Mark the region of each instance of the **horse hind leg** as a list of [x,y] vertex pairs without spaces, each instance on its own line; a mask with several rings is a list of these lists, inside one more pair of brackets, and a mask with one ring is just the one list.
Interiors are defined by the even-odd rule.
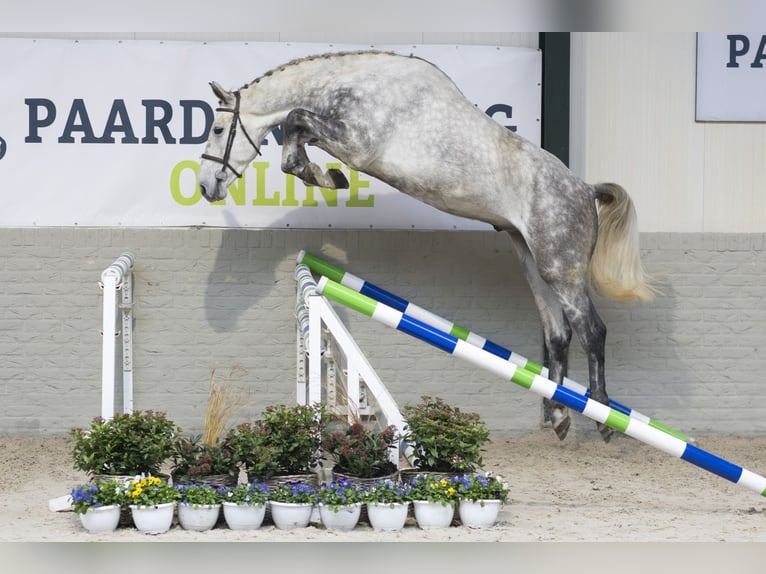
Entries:
[[343,173],[338,169],[332,168],[324,172],[317,164],[310,161],[305,149],[305,145],[332,140],[344,140],[345,126],[341,122],[324,117],[304,109],[297,108],[290,112],[283,123],[283,131],[284,135],[282,153],[282,167],[283,172],[295,175],[307,184],[333,189],[344,189],[349,187],[349,182]]
[[[587,355],[589,375],[590,398],[608,406],[609,402],[605,384],[605,353],[606,327],[598,314],[586,288],[562,287],[558,285],[554,285],[563,303],[564,311],[572,328],[576,332]],[[604,441],[608,443],[614,433],[613,429],[601,423],[597,423],[597,427]]]
[[[563,311],[559,299],[540,275],[534,260],[524,239],[519,234],[508,232],[518,256],[522,270],[532,290],[534,299],[540,314],[549,361],[548,370],[548,378],[560,385],[566,373],[568,360],[568,351],[572,335],[572,331]],[[560,441],[565,439],[571,426],[571,419],[567,407],[544,397],[544,408],[549,412],[552,427]]]

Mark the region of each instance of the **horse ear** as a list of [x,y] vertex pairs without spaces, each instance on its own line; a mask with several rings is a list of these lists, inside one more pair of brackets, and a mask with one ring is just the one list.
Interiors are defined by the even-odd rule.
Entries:
[[229,101],[233,99],[233,94],[225,90],[216,82],[212,81],[210,85],[214,93],[219,100],[220,101],[225,102]]

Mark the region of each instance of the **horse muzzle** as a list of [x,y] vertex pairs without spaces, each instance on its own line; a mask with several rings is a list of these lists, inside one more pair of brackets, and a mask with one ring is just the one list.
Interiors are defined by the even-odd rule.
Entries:
[[226,189],[217,178],[214,183],[210,185],[200,182],[199,187],[201,195],[209,202],[214,202],[225,198],[226,194]]

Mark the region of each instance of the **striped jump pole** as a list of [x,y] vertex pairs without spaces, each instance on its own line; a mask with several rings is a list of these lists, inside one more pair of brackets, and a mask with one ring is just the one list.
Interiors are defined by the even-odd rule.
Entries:
[[[326,276],[331,280],[389,306],[435,328],[450,334],[475,346],[547,379],[548,373],[547,368],[529,359],[410,302],[321,259],[302,250],[298,255],[297,263],[306,265],[316,274]],[[609,406],[626,415],[639,420],[666,433],[685,441],[694,442],[691,438],[684,434],[639,412],[610,399]],[[590,396],[590,389],[564,376],[562,385],[586,397]]]
[[313,276],[307,266],[297,265],[295,272],[295,278],[298,285],[295,310],[295,313],[306,352],[310,349],[310,334],[308,300],[309,295],[316,291],[316,283]]
[[573,391],[546,378],[425,323],[323,276],[317,283],[317,291],[329,299],[344,305],[386,325],[410,335],[546,398],[551,399],[579,412],[598,423],[604,424],[638,440],[737,484],[741,485],[761,495],[766,497],[766,478],[734,464],[664,431]]

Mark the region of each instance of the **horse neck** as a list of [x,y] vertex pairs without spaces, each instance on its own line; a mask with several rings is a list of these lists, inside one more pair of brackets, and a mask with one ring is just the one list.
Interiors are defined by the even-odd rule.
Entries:
[[310,108],[312,103],[316,103],[340,77],[356,74],[367,69],[375,69],[375,58],[382,58],[390,62],[389,57],[399,58],[393,54],[373,51],[366,52],[362,51],[320,55],[299,59],[278,67],[250,83],[240,90],[243,101],[255,114],[270,114],[285,112],[298,107]]
[[280,122],[293,108],[306,106],[316,89],[320,89],[330,75],[312,71],[315,67],[313,60],[283,67],[256,80],[240,90],[243,105],[243,109],[250,111],[260,116],[268,116],[281,117]]

